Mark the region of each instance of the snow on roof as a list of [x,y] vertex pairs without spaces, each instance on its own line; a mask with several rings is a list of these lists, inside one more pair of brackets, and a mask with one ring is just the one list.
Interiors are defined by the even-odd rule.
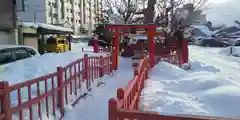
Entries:
[[203,25],[192,25],[192,27],[200,30],[207,36],[212,36],[213,34],[213,32],[209,30],[209,28],[207,26]]
[[69,32],[73,32],[74,31],[70,28],[63,27],[61,26],[48,24],[42,23],[27,22],[22,22],[18,24],[25,27],[28,27],[39,28],[39,27],[52,30],[56,30]]
[[91,38],[91,36],[83,35],[72,35],[73,38]]
[[18,25],[25,27],[27,27],[38,28],[38,25],[36,23],[30,22],[20,22]]

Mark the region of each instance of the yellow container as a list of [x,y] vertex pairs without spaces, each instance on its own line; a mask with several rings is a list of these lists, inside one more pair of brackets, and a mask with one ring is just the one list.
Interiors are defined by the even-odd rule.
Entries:
[[60,37],[56,38],[49,38],[46,43],[45,46],[45,50],[48,52],[59,52],[57,53],[61,52],[64,52],[69,50],[69,48],[68,41],[63,37]]

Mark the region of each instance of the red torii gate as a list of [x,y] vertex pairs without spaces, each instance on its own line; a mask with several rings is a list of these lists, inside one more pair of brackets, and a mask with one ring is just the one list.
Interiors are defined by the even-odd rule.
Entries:
[[[150,60],[151,66],[152,68],[155,64],[155,52],[154,37],[156,34],[156,27],[159,27],[159,25],[153,24],[125,24],[121,25],[113,24],[105,24],[105,27],[109,30],[114,32],[114,46],[115,48],[113,54],[113,67],[116,71],[118,68],[118,64],[119,48],[119,39],[118,41],[119,35],[123,34],[122,33],[117,31],[120,29],[133,28],[141,29],[142,28],[147,29],[147,36],[149,41],[150,39],[150,47],[149,45],[150,49],[149,48]],[[160,35],[159,32],[158,35]]]

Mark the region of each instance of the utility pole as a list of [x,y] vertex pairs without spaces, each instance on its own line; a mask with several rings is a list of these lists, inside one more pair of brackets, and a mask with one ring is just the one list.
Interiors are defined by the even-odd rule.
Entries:
[[88,33],[89,31],[89,36],[92,30],[92,1],[91,0],[87,1],[89,2],[90,10],[90,27]]
[[34,23],[36,23],[36,11],[33,12],[34,16]]
[[51,24],[54,24],[53,17],[54,17],[53,12],[53,4],[51,3],[49,4],[51,16]]
[[12,17],[13,29],[12,34],[13,32],[13,38],[15,39],[15,43],[18,44],[19,44],[18,37],[18,24],[17,9],[16,0],[12,0]]

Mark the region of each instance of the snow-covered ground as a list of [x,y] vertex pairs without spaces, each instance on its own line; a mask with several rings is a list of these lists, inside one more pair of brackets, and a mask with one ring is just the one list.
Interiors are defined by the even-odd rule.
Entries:
[[240,57],[240,47],[238,46],[230,46],[232,47],[228,47],[220,50],[219,52],[223,54],[232,55],[233,56]]
[[[235,117],[240,117],[240,107],[237,105],[240,100],[240,74],[238,74],[240,67],[240,59],[229,55],[224,52],[227,48],[205,48],[194,46],[190,46],[190,54],[191,70],[186,71],[175,66],[163,62],[159,64],[153,69],[149,79],[146,83],[146,87],[142,93],[141,102],[141,109],[161,112],[161,114],[189,114],[214,116]],[[119,70],[111,76],[105,76],[102,80],[105,84],[97,88],[93,88],[90,94],[86,98],[81,100],[74,108],[68,108],[65,115],[64,119],[71,120],[97,120],[95,119],[103,120],[107,120],[108,114],[108,100],[112,97],[116,97],[116,90],[120,87],[125,87],[133,75],[131,59],[125,59],[120,57],[119,66]],[[86,47],[86,43],[73,44],[73,51],[59,54],[52,53],[44,55],[40,57],[35,57],[13,63],[12,65],[0,73],[0,78],[3,80],[8,80],[12,84],[56,71],[56,66],[63,66],[83,56],[82,48],[84,48],[91,51],[92,47]],[[91,55],[101,55],[99,54],[95,54],[88,52]]]
[[192,114],[199,115],[216,116],[225,117],[240,118],[240,108],[238,104],[240,100],[240,76],[239,72],[240,66],[240,61],[234,57],[219,53],[219,49],[209,48],[205,48],[194,46],[190,46],[190,53],[191,69],[187,71],[178,68],[178,67],[171,65],[167,63],[161,63],[156,66],[152,71],[150,79],[146,83],[146,88],[143,90],[141,100],[141,109],[145,110],[156,111],[160,112],[162,114]]
[[[4,67],[4,70],[1,70],[0,75],[0,80],[8,81],[10,83],[8,84],[13,84],[21,82],[45,75],[56,71],[56,67],[60,66],[64,66],[80,58],[83,58],[84,54],[88,54],[90,56],[97,56],[104,55],[101,53],[92,53],[91,51],[92,47],[87,47],[86,43],[75,43],[77,44],[72,44],[72,51],[67,52],[63,53],[48,53],[41,56],[38,56],[22,60],[17,61],[13,63],[12,63],[6,67]],[[87,49],[91,52],[82,52],[82,48]]]
[[86,99],[80,101],[75,107],[76,108],[69,109],[66,113],[64,119],[69,120],[107,120],[108,118],[108,100],[113,97],[116,97],[116,94],[117,88],[124,87],[128,84],[128,82],[132,79],[133,73],[131,62],[131,59],[121,58],[120,57],[119,64],[119,70],[112,75],[114,76],[109,76],[102,78],[105,83],[105,84],[93,90],[86,98]]
[[[88,54],[90,56],[94,56],[107,55],[104,53],[92,53],[92,47],[88,47],[86,43],[73,43],[72,46],[72,51],[61,53],[48,53],[41,56],[32,57],[27,59],[17,61],[12,63],[5,67],[4,68],[0,73],[0,80],[9,81],[10,85],[22,82],[51,73],[56,72],[56,68],[59,66],[63,67],[75,60],[80,59],[84,57],[84,54]],[[15,91],[11,93],[11,102],[13,106],[17,106],[17,91]],[[22,90],[21,88],[21,94],[22,102],[23,102],[29,99],[28,98],[27,88],[23,88]],[[29,119],[28,116],[29,115],[28,110],[23,110],[24,116],[26,120]],[[32,89],[32,96],[36,96],[36,91],[34,91],[36,86],[36,85],[31,87]],[[43,107],[42,108],[44,114],[45,103],[42,100]],[[54,120],[54,118],[44,118],[44,120]],[[82,48],[85,48],[83,49],[88,51],[86,52],[82,52]],[[13,115],[13,119],[19,119],[15,117],[17,115]],[[74,99],[74,97],[70,95],[70,99]],[[49,101],[49,105],[51,108],[51,101]],[[33,106],[33,109],[36,110],[36,106]],[[35,111],[36,114],[38,112],[36,111]],[[56,116],[59,117],[59,115]],[[43,90],[45,89],[40,89]]]

